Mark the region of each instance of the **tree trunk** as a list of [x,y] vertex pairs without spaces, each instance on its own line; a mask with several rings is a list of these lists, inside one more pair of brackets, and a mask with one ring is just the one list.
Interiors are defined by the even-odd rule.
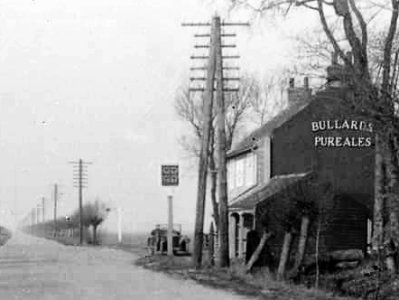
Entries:
[[97,243],[97,225],[93,225],[92,228],[93,226],[93,244],[96,245]]
[[298,244],[298,249],[295,257],[295,261],[292,273],[297,274],[299,268],[303,260],[306,249],[307,240],[308,236],[308,231],[310,220],[309,216],[308,215],[304,215],[302,216],[300,233]]
[[319,215],[318,219],[316,235],[315,250],[315,257],[316,269],[315,288],[318,289],[319,285],[320,270],[319,261],[319,250],[320,242],[321,224],[321,216]]
[[221,47],[221,30],[220,17],[214,17],[215,21],[216,33],[214,42],[216,50],[216,93],[217,115],[217,123],[216,121],[217,135],[218,183],[219,205],[219,267],[225,267],[229,266],[229,243],[228,210],[227,187],[227,179],[226,154],[227,150],[226,143],[226,130],[225,107],[223,85],[223,65]]
[[397,163],[398,163],[396,153],[397,152],[392,141],[389,142],[386,158],[387,175],[388,183],[387,206],[389,212],[388,216],[389,220],[389,225],[385,243],[387,252],[386,255],[386,261],[388,270],[392,273],[396,273],[398,270],[396,253],[399,248],[399,179],[399,175]]
[[383,244],[383,234],[384,230],[383,221],[384,197],[385,191],[385,172],[384,168],[383,147],[380,135],[376,134],[375,139],[375,181],[374,188],[375,192],[374,201],[373,226],[372,249],[379,252]]
[[215,239],[215,235],[213,223],[211,222],[209,234],[210,235],[209,246],[209,259],[211,266],[214,266],[214,262],[215,262],[214,258],[215,250],[214,252]]
[[293,233],[291,231],[287,231],[284,236],[284,240],[281,253],[280,260],[277,272],[277,279],[280,280],[284,279],[284,277],[286,269],[286,265],[289,259],[289,258],[291,247],[293,237]]
[[268,232],[265,231],[262,236],[257,247],[251,257],[247,264],[246,269],[247,272],[249,272],[252,268],[255,263],[258,259],[267,241],[271,238],[272,234]]
[[201,142],[201,149],[199,162],[198,175],[197,198],[194,237],[194,244],[192,260],[193,264],[196,269],[200,269],[202,262],[203,238],[204,217],[206,194],[207,173],[208,169],[208,163],[210,132],[212,125],[213,92],[214,86],[214,79],[216,68],[216,53],[213,41],[215,38],[216,31],[215,24],[215,20],[212,20],[211,37],[211,46],[210,44],[206,81],[206,89],[203,98],[204,107],[203,108],[203,115],[204,117],[202,130],[203,134]]

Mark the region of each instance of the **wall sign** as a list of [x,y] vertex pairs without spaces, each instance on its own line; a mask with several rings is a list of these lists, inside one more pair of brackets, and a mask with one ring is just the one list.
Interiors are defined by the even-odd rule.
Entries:
[[[373,133],[373,124],[369,122],[352,120],[322,120],[311,122],[312,132],[317,133],[329,131],[333,131],[337,132],[342,131],[346,134],[332,136],[315,134],[314,139],[314,147],[351,147],[355,148],[370,147],[372,144],[372,136],[363,136],[359,134],[354,134],[354,132],[365,132],[369,133]],[[349,132],[349,130],[353,132],[351,135]]]

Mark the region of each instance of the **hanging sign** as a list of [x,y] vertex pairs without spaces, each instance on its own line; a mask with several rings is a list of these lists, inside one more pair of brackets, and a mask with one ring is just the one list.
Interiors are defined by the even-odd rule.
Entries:
[[179,166],[177,165],[162,165],[161,168],[161,180],[162,186],[178,186],[179,184]]

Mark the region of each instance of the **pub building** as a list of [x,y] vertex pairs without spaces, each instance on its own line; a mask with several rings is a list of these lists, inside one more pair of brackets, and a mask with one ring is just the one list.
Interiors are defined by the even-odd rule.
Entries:
[[[345,72],[345,68],[333,61],[332,65],[327,68],[327,82],[323,89],[313,94],[305,77],[303,86],[295,87],[294,79],[290,79],[288,91],[288,107],[236,144],[227,154],[229,213],[229,248],[230,258],[248,259],[254,248],[253,242],[247,244],[247,236],[250,231],[259,237],[263,233],[266,222],[268,228],[275,236],[267,242],[268,254],[275,260],[279,260],[284,236],[283,220],[278,220],[278,213],[284,214],[298,197],[305,197],[313,192],[312,186],[328,186],[329,195],[320,196],[315,200],[316,206],[325,208],[319,236],[319,248],[321,252],[348,249],[360,249],[365,252],[371,239],[371,225],[374,190],[374,147],[373,124],[361,116],[356,115],[346,106],[351,92],[350,82]],[[311,228],[309,235],[307,253],[314,253],[315,235]],[[297,243],[298,233],[293,243]]]

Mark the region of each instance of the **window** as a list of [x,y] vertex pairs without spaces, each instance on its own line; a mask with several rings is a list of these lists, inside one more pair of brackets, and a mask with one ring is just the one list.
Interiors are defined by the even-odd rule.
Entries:
[[249,153],[240,157],[233,159],[229,161],[227,166],[228,178],[228,189],[231,190],[238,188],[245,187],[249,187],[256,184],[257,180],[257,176],[256,155],[255,153]]
[[236,187],[240,187],[244,185],[244,160],[246,160],[241,158],[236,161],[236,166],[235,179]]
[[247,157],[245,159],[245,186],[251,186],[255,184],[256,184],[256,155],[252,154],[253,155],[247,155]]
[[235,188],[235,179],[234,175],[235,171],[235,167],[234,160],[229,160],[227,164],[227,180],[228,190]]

